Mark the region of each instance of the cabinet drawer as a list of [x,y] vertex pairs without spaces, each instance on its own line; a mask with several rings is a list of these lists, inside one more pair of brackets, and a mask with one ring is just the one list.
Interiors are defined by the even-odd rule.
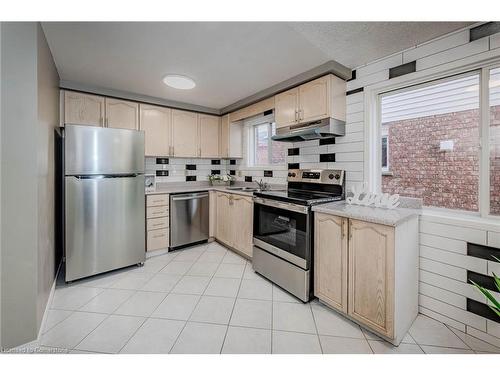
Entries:
[[147,219],[163,217],[168,217],[169,213],[169,209],[168,206],[160,206],[156,207],[147,207]]
[[162,217],[149,219],[147,221],[147,229],[148,231],[158,229],[168,228],[169,226],[169,219],[167,215],[166,217]]
[[167,248],[169,245],[169,228],[153,230],[147,231],[147,251],[155,250],[160,249]]
[[153,194],[147,196],[147,207],[160,206],[164,206],[169,204],[169,195],[167,194]]

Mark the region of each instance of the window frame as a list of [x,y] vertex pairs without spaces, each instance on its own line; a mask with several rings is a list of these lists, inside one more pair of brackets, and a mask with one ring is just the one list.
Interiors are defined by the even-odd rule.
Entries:
[[479,111],[480,115],[479,144],[479,185],[478,198],[479,208],[478,212],[470,212],[453,209],[428,207],[423,208],[445,211],[498,220],[500,216],[490,214],[490,155],[489,136],[490,118],[489,95],[489,71],[500,67],[500,57],[495,57],[486,62],[478,62],[467,65],[445,64],[437,69],[429,69],[430,72],[422,71],[388,80],[368,86],[364,88],[365,128],[365,143],[364,152],[367,156],[364,161],[364,177],[365,185],[372,191],[381,192],[382,183],[381,138],[381,99],[383,94],[391,94],[397,91],[411,90],[417,87],[423,87],[432,85],[439,81],[452,80],[460,76],[479,74]]
[[268,115],[266,116],[258,116],[245,120],[244,125],[247,139],[245,156],[246,158],[246,167],[249,169],[258,169],[256,170],[269,169],[278,170],[285,169],[286,163],[286,154],[283,163],[255,164],[255,153],[256,127],[267,124],[268,128],[268,161],[272,161],[272,127],[275,126],[274,115]]
[[389,151],[389,138],[388,134],[382,134],[381,137],[381,149],[382,147],[382,141],[385,137],[386,141],[386,164],[385,168],[382,164],[382,154],[381,157],[381,172],[383,175],[387,175],[390,174]]

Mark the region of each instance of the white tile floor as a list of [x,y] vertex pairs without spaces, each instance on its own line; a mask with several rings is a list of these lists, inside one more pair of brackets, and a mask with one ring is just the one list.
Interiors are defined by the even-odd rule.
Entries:
[[59,281],[43,331],[40,352],[99,353],[359,353],[500,353],[500,349],[420,314],[400,347],[394,347],[316,301],[304,304],[280,288],[253,272],[251,263],[215,242],[149,258],[143,268],[133,267],[65,285]]

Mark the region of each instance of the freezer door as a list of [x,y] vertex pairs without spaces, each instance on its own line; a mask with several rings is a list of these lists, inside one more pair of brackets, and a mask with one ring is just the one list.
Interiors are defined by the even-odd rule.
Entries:
[[66,125],[65,130],[65,175],[115,174],[144,173],[144,131],[116,129],[77,125]]
[[65,176],[65,243],[66,265],[66,282],[138,263],[145,261],[145,210],[144,175],[125,177],[109,177],[89,176],[85,177]]

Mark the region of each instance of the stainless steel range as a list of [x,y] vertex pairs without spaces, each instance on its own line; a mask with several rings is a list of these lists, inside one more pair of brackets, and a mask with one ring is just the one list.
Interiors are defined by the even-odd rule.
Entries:
[[311,206],[344,199],[345,172],[341,170],[294,169],[288,171],[288,186],[286,191],[270,191],[254,193],[253,254],[253,266],[254,270],[305,302],[309,301],[312,291],[313,272],[312,268],[313,240],[313,217]]

